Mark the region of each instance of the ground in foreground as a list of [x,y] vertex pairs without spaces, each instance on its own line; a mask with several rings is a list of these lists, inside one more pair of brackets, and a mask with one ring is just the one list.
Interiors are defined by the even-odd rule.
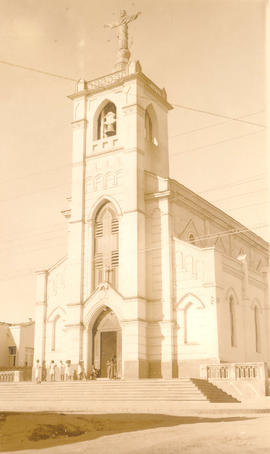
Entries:
[[217,453],[235,454],[262,453],[270,452],[270,438],[269,434],[270,420],[270,415],[230,416],[173,416],[161,414],[101,414],[97,415],[49,413],[14,413],[0,413],[1,429],[0,447],[2,452],[25,450],[35,453],[42,449],[42,453],[58,454],[63,453],[100,453],[134,454],[143,452],[145,454],[177,454],[186,452],[190,454]]

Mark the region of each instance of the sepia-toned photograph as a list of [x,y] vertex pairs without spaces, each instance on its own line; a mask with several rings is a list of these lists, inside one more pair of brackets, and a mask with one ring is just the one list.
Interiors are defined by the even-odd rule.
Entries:
[[265,454],[270,451],[270,178],[269,130],[270,72],[270,1],[266,0],[0,0],[0,331],[0,454]]

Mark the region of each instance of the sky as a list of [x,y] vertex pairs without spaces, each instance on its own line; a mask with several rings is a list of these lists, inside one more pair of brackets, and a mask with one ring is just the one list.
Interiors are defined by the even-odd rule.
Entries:
[[[83,78],[89,80],[112,72],[116,60],[117,40],[114,32],[103,26],[116,20],[120,10],[124,8],[131,14],[141,10],[139,18],[130,25],[130,48],[133,60],[139,59],[144,73],[159,86],[166,88],[168,99],[175,107],[169,114],[169,144],[171,176],[223,210],[269,242],[269,157],[267,151],[267,108],[268,88],[266,84],[266,18],[268,1],[264,0],[142,0],[135,1],[107,0],[0,0],[0,186],[1,221],[0,226],[0,321],[22,322],[35,315],[35,270],[48,268],[67,254],[67,224],[61,212],[66,206],[66,198],[70,193],[71,181],[72,105],[67,96],[74,92],[76,80]],[[23,66],[64,77],[60,78],[17,67]]]

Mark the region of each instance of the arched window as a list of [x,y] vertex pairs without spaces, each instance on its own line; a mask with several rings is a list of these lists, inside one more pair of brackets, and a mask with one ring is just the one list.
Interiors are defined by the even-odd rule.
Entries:
[[105,106],[100,113],[98,117],[97,128],[97,140],[112,136],[116,135],[117,131],[116,107],[114,103],[110,102],[108,102]]
[[157,118],[154,110],[152,105],[149,105],[145,111],[145,139],[148,146],[151,145],[150,149],[154,149],[159,146],[158,139],[158,133]]
[[151,143],[153,143],[153,132],[152,121],[149,113],[147,109],[145,112],[145,132],[146,140]]
[[59,350],[62,337],[63,323],[63,322],[60,316],[59,315],[54,319],[52,327],[52,335],[51,350],[54,351]]
[[202,323],[202,312],[201,308],[198,304],[190,303],[186,306],[184,313],[184,344],[198,344],[201,342],[202,330],[203,332]]
[[254,309],[254,320],[255,338],[255,342],[256,352],[259,353],[261,352],[261,338],[260,325],[259,314],[259,310],[257,306],[255,306]]
[[195,244],[195,236],[192,234],[194,233],[190,233],[188,237],[188,241],[193,244]]
[[118,240],[119,224],[113,205],[110,203],[106,203],[100,210],[96,216],[95,225],[94,254],[94,284],[95,288],[100,282],[108,282],[112,284],[114,288],[117,288],[118,282],[119,250],[118,252]]
[[235,302],[233,296],[231,295],[229,299],[229,304],[230,322],[230,329],[231,345],[232,347],[236,347],[236,321],[235,306]]

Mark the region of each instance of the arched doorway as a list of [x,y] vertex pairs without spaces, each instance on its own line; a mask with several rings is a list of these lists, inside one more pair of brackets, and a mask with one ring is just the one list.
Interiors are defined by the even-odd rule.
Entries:
[[121,378],[122,370],[122,338],[121,327],[117,317],[113,311],[105,305],[97,317],[89,333],[89,341],[91,344],[91,357],[92,359],[91,364],[101,371],[101,377],[105,378],[107,375],[107,371],[106,362],[115,356],[117,363],[117,376]]

